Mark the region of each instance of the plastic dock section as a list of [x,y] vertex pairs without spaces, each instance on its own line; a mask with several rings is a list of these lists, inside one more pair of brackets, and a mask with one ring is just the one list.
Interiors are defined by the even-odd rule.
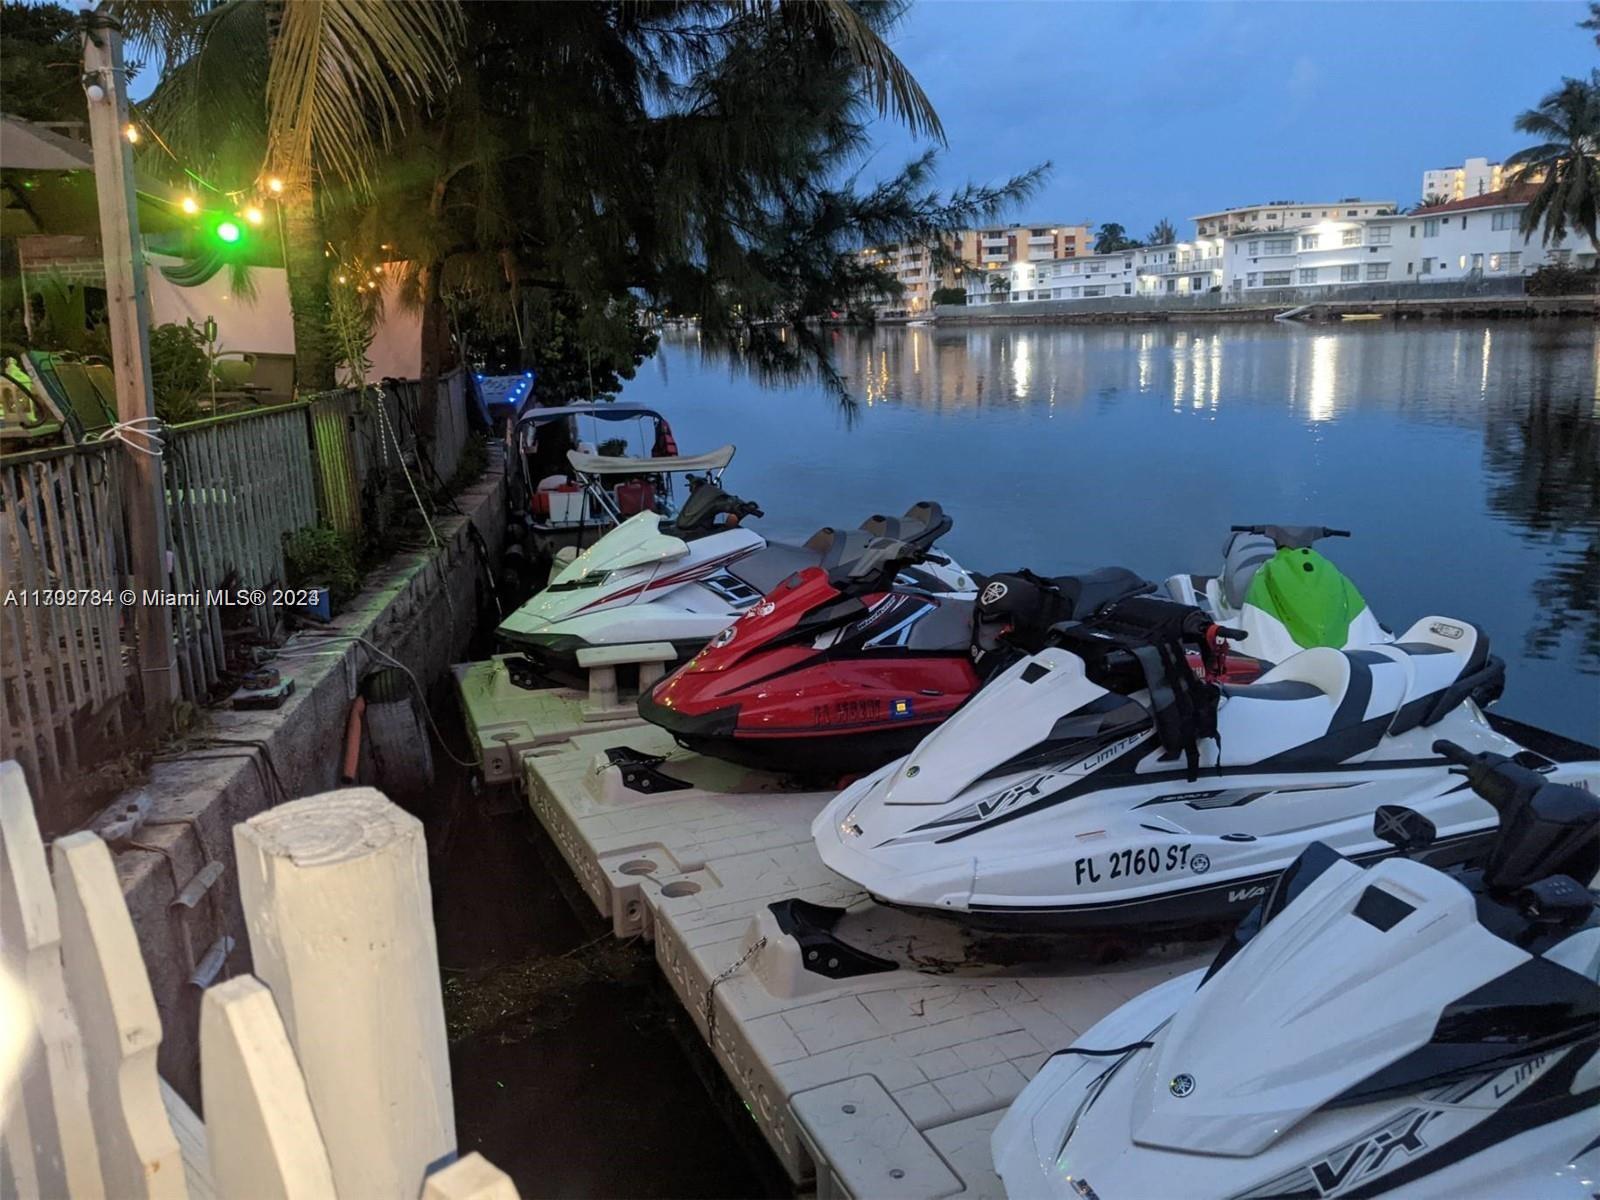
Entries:
[[[576,692],[470,693],[474,666],[457,674],[478,744],[519,755],[528,801],[587,893],[619,938],[650,938],[659,965],[795,1184],[814,1184],[818,1198],[1001,1196],[988,1139],[1005,1108],[1051,1052],[1067,1046],[1104,1014],[1149,987],[1208,961],[1213,946],[1190,943],[1153,948],[1113,967],[1063,956],[1037,941],[989,938],[951,922],[884,908],[822,865],[809,834],[812,819],[833,793],[799,791],[785,780],[684,751],[663,730],[641,723],[586,730],[575,714]],[[845,945],[900,964],[894,969],[832,979],[851,965],[784,932],[769,905],[792,898],[849,909],[832,932]]]

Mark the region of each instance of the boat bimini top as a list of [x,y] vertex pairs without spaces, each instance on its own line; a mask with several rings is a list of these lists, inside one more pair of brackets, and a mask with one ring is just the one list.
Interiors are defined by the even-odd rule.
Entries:
[[731,461],[735,452],[734,445],[728,444],[703,454],[642,457],[606,456],[574,450],[569,450],[567,456],[575,471],[581,475],[638,475],[680,472],[705,472],[714,480]]

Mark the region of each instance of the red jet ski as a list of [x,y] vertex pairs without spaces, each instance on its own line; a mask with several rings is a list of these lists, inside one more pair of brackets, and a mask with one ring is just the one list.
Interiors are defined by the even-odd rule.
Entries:
[[[909,752],[926,733],[959,708],[1001,661],[1041,646],[1050,624],[1080,618],[1120,598],[1153,590],[1153,585],[1121,567],[1046,580],[1023,573],[990,577],[979,591],[936,593],[919,584],[916,564],[930,557],[929,546],[951,526],[940,512],[937,524],[908,539],[853,532],[837,535],[821,563],[790,576],[687,663],[639,697],[639,712],[690,749],[756,768],[831,780],[867,771]],[[1020,610],[1017,601],[1037,579],[1045,601]]]

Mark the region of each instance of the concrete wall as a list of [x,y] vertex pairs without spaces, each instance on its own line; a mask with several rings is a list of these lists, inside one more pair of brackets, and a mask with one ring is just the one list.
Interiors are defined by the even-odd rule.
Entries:
[[[237,939],[223,976],[249,971],[250,957],[239,901],[232,847],[232,826],[277,803],[337,787],[347,713],[360,678],[378,661],[357,642],[320,643],[302,635],[274,665],[295,681],[295,692],[280,709],[260,712],[209,711],[169,754],[158,757],[147,786],[155,801],[149,819],[130,846],[117,849],[116,865],[152,983],[162,1023],[159,1071],[192,1104],[198,1104],[198,1028],[200,992],[189,984],[190,956],[184,945],[185,925],[197,960],[223,930]],[[503,542],[505,518],[503,471],[495,448],[485,479],[456,498],[463,515],[435,519],[439,548],[400,554],[368,579],[366,587],[335,620],[330,629],[364,637],[407,665],[430,690],[465,652],[475,622],[478,561],[466,528],[470,520],[495,554]],[[210,858],[223,862],[226,871],[212,893],[192,911],[172,908],[173,899]],[[314,657],[292,657],[310,647]]]

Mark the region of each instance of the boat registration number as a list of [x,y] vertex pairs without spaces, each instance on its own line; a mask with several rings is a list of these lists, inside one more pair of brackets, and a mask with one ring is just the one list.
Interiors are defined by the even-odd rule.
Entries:
[[1209,860],[1202,855],[1190,856],[1191,843],[1114,851],[1109,854],[1076,858],[1074,867],[1075,885],[1097,884],[1105,880],[1167,873],[1186,870],[1201,872],[1209,868]]

